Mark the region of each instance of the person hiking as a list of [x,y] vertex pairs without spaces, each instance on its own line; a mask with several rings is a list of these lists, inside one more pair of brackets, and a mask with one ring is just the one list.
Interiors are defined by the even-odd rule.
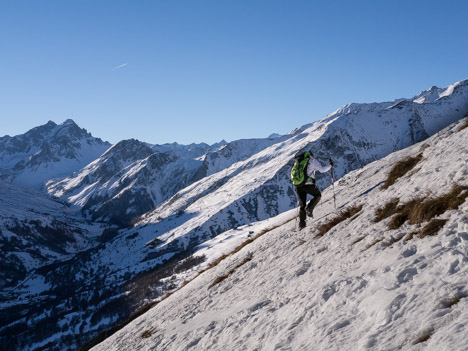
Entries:
[[[291,179],[298,197],[299,207],[299,228],[302,229],[306,226],[306,216],[313,217],[313,211],[315,207],[321,199],[321,193],[315,183],[315,172],[318,171],[324,173],[328,171],[333,167],[333,163],[331,159],[329,160],[329,164],[325,166],[321,165],[319,161],[316,160],[311,152],[299,152],[294,156],[295,162],[291,172]],[[308,204],[306,204],[307,194],[313,195],[313,197]]]

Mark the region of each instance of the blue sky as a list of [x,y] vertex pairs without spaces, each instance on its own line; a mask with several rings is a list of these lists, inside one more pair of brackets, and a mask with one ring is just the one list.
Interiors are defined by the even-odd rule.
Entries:
[[133,138],[152,143],[177,142],[181,143],[229,141],[242,138],[265,137],[274,132],[281,134],[318,119],[350,102],[378,102],[413,96],[433,85],[445,86],[468,77],[468,27],[466,23],[468,1],[318,1],[272,0],[110,1],[44,1],[0,0],[0,135],[15,135],[51,120],[60,123],[70,118],[96,136],[112,142]]

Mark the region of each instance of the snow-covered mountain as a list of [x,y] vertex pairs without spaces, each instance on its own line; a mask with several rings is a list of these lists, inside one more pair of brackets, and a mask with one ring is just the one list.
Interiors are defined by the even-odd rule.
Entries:
[[[295,207],[297,201],[289,179],[293,156],[299,150],[311,150],[323,164],[331,156],[336,163],[335,172],[336,179],[371,162],[424,139],[446,126],[468,115],[468,79],[443,89],[432,88],[411,99],[376,104],[352,104],[341,108],[318,122],[300,128],[249,158],[204,178],[185,188],[150,212],[146,213],[132,231],[155,237],[154,244],[160,255],[177,252],[177,248],[193,247],[233,227],[269,218]],[[331,183],[327,174],[318,178],[318,183],[322,188]]]
[[[108,221],[125,225],[133,218],[154,208],[154,203],[162,201],[164,186],[171,175],[166,166],[172,163],[178,158],[172,153],[163,153],[154,151],[144,143],[133,139],[122,141],[114,145],[100,157],[82,169],[61,181],[47,183],[49,193],[82,208],[83,212],[95,220]],[[189,177],[182,168],[180,172],[185,177]],[[166,172],[161,171],[166,167]]]
[[50,194],[81,208],[84,214],[95,220],[109,222],[124,226],[128,225],[132,220],[153,209],[158,205],[194,182],[249,157],[267,147],[282,140],[278,139],[249,139],[235,141],[227,144],[223,142],[210,146],[203,144],[194,144],[186,146],[177,144],[156,145],[151,147],[147,144],[134,139],[121,141],[113,146],[100,157],[82,169],[62,180],[48,182],[47,187]]
[[[0,288],[3,290],[10,287],[15,287],[15,291],[31,289],[37,294],[38,290],[31,288],[32,281],[26,282],[26,278],[37,269],[48,265],[54,262],[63,261],[72,257],[78,252],[91,248],[94,239],[102,233],[103,228],[87,222],[79,216],[64,203],[51,198],[39,191],[32,189],[22,188],[10,183],[0,182],[0,250],[2,258],[0,276]],[[42,284],[42,290],[46,290],[48,284]],[[41,281],[33,284],[41,285]]]
[[[334,210],[331,186],[323,192],[323,200],[306,229],[298,232],[294,209],[259,223],[233,229],[198,247],[198,255],[205,254],[209,259],[198,268],[210,268],[200,275],[190,274],[192,280],[98,345],[93,350],[270,350],[466,350],[466,326],[468,322],[467,256],[468,228],[468,119],[463,119],[426,140],[345,175],[334,185],[339,211]],[[224,258],[215,266],[218,257]]]
[[39,187],[43,182],[53,178],[67,176],[72,172],[83,167],[98,157],[109,148],[110,144],[94,137],[84,129],[79,128],[73,120],[69,119],[58,125],[51,121],[44,125],[32,129],[24,134],[12,137],[6,136],[0,138],[0,177],[20,185],[30,187]]
[[[197,223],[190,234],[191,240],[195,229],[215,235],[227,229],[229,225],[240,225],[253,221],[268,218],[294,206],[296,201],[294,193],[289,190],[289,172],[291,156],[300,149],[307,148],[313,151],[318,159],[324,162],[331,156],[337,161],[336,174],[337,178],[374,160],[426,138],[447,125],[465,116],[468,112],[468,81],[462,81],[445,88],[433,87],[410,99],[399,99],[391,102],[367,104],[348,104],[318,122],[298,128],[286,136],[240,140],[229,143],[222,142],[218,145],[194,144],[186,146],[177,144],[150,145],[134,140],[120,142],[100,158],[65,179],[48,183],[48,192],[82,209],[90,218],[125,225],[136,222],[139,216],[154,209],[154,218],[169,218],[187,210],[186,204],[193,206],[202,197],[201,207],[205,210],[207,201],[202,194],[211,193],[233,178],[243,183],[243,190],[238,193],[238,186],[230,187],[227,191],[232,194],[233,204],[223,201],[222,207],[214,206],[210,215],[216,222],[223,221],[221,225],[209,224],[200,229],[201,223]],[[318,183],[324,187],[329,181],[322,178]],[[259,172],[256,167],[262,163],[266,167]],[[173,221],[171,226],[164,225],[164,232],[173,227]],[[252,174],[247,180],[243,179],[248,172]],[[236,213],[236,219],[228,213]]]
[[[468,79],[444,88],[432,88],[413,98],[373,104],[350,104],[314,123],[297,128],[285,136],[242,140],[208,147],[202,144],[187,146],[174,144],[152,145],[133,140],[126,140],[116,144],[91,162],[64,178],[47,182],[49,192],[71,206],[71,211],[79,209],[91,219],[126,224],[136,218],[134,225],[119,230],[108,228],[98,237],[93,228],[88,234],[90,246],[65,260],[62,255],[43,269],[37,269],[28,279],[42,288],[20,289],[12,301],[9,294],[0,295],[0,339],[12,349],[73,349],[97,334],[130,317],[133,312],[147,302],[158,298],[181,282],[180,277],[204,260],[203,256],[190,256],[199,247],[209,260],[234,242],[250,239],[259,230],[293,217],[288,211],[296,206],[296,199],[289,178],[293,155],[300,150],[311,150],[322,164],[332,157],[336,164],[335,175],[337,179],[375,160],[427,138],[446,126],[468,115]],[[318,175],[318,184],[322,189],[330,184],[329,174]],[[343,178],[336,185],[338,194],[343,193],[341,199],[347,198]],[[391,166],[388,158],[377,164],[382,173]],[[56,217],[55,212],[43,214],[38,215],[51,220]],[[367,199],[365,191],[374,192],[370,184],[360,196]],[[325,211],[330,204],[323,202],[318,211]],[[17,257],[27,248],[19,246]],[[15,175],[17,180],[22,175],[19,169]],[[10,246],[7,251],[15,251],[16,247]],[[324,199],[330,196],[326,189]],[[283,217],[274,217],[283,212]],[[23,220],[28,221],[28,213]]]

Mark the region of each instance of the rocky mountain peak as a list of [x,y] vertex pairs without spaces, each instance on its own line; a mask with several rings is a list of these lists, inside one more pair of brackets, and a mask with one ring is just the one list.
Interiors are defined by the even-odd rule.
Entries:
[[24,186],[37,186],[44,181],[63,175],[67,175],[91,162],[109,148],[110,144],[94,137],[84,129],[79,127],[73,120],[69,119],[58,125],[51,120],[45,124],[31,129],[23,134],[12,137],[6,136],[0,138],[0,176],[11,179]]
[[104,156],[111,157],[119,159],[123,161],[137,160],[145,158],[149,156],[155,152],[150,148],[147,144],[135,139],[126,139],[128,140],[123,140],[115,144],[106,152]]

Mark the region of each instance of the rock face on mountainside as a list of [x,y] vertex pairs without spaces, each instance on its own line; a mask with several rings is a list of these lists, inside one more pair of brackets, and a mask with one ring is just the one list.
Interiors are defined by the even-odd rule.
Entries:
[[[330,187],[324,191],[325,202],[317,209],[315,218],[301,231],[297,230],[294,209],[258,224],[230,230],[219,242],[215,239],[202,244],[199,253],[211,258],[198,269],[204,268],[221,256],[226,258],[165,298],[161,302],[96,346],[92,350],[237,350],[397,350],[466,350],[466,326],[468,322],[467,256],[468,208],[468,117],[424,141],[345,175],[335,185],[339,211],[334,211]],[[236,242],[239,236],[250,244],[231,246],[228,241]]]
[[20,185],[30,187],[38,187],[45,181],[56,177],[65,176],[94,160],[110,147],[110,144],[94,137],[85,130],[79,127],[70,119],[59,125],[51,121],[44,125],[32,129],[24,134],[12,137],[6,136],[0,138],[0,177],[14,182]]

